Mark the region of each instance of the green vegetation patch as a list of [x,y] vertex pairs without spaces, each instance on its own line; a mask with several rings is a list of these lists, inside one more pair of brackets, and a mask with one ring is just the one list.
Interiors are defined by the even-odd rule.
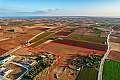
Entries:
[[100,43],[104,44],[106,42],[107,38],[103,37],[92,36],[84,35],[74,34],[72,34],[68,36],[68,39],[82,41],[86,41],[96,43]]
[[49,32],[45,31],[47,32],[41,34],[37,36],[32,40],[29,42],[31,43],[35,42],[43,38],[48,36],[49,35],[53,33],[51,32]]
[[48,26],[48,24],[41,23],[39,24],[34,24],[34,26]]
[[104,23],[99,23],[91,25],[89,26],[92,27],[99,27],[104,26],[108,27],[114,25],[112,23],[108,22],[102,22]]
[[96,33],[96,36],[100,37],[100,36],[103,31],[99,29],[94,28],[96,29],[94,29]]
[[85,68],[81,69],[81,70],[79,74],[75,80],[97,80],[97,72],[98,74],[97,70],[96,70],[93,68]]
[[120,62],[114,61],[106,61],[104,65],[103,74],[103,80],[120,80]]
[[[49,31],[49,35],[47,32],[46,35],[47,33],[46,37],[45,35],[38,36],[36,39],[36,41],[33,42],[35,43],[30,46],[34,47],[37,46],[43,43],[48,40],[53,36],[56,34],[54,33],[50,33]],[[41,38],[41,36],[42,36],[42,37]],[[43,36],[44,36],[44,37],[43,38]],[[38,38],[39,39],[37,39],[37,38]]]

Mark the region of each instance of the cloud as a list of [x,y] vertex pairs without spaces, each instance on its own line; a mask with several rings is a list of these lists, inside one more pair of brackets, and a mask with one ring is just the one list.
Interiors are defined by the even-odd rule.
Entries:
[[66,11],[62,9],[50,9],[44,10],[30,11],[18,11],[5,9],[0,9],[0,15],[57,15],[62,13]]
[[0,8],[0,15],[13,15],[16,11],[17,10],[3,8]]
[[26,12],[28,11],[24,12],[18,11],[19,12],[14,12],[15,14],[20,15],[38,15],[47,14],[47,12],[40,10],[41,11],[37,11],[29,12],[30,11]]
[[117,10],[119,10],[119,6],[114,9],[114,6],[113,8],[109,7],[105,7],[104,9],[104,7],[96,8],[86,9],[88,8],[83,9],[79,8],[81,9],[71,10],[57,9],[49,9],[43,10],[29,11],[14,10],[12,9],[1,9],[0,7],[0,15],[9,16],[119,16],[120,12],[120,11]]
[[65,10],[61,9],[48,9],[46,10],[41,10],[30,12],[17,12],[15,13],[22,14],[28,14],[41,15],[46,15],[51,14],[49,15],[56,14],[57,14]]

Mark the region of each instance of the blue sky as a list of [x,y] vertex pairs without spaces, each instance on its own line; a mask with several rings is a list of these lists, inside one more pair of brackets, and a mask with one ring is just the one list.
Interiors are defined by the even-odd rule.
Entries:
[[44,15],[42,16],[120,16],[120,0],[0,0],[0,16],[25,16],[23,15],[27,16],[28,15],[40,16]]

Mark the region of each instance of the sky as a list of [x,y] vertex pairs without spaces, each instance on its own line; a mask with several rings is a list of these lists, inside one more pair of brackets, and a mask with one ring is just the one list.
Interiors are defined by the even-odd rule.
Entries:
[[120,16],[120,0],[0,0],[0,16]]

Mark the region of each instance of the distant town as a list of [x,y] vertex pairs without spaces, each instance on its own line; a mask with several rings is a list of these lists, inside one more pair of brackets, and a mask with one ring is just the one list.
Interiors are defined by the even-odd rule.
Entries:
[[39,17],[35,16],[37,17],[20,17],[22,18],[17,17],[11,18],[13,17],[1,17],[0,20],[0,80],[120,80],[120,18],[89,17],[81,16],[65,16],[61,17],[57,16],[51,17]]

